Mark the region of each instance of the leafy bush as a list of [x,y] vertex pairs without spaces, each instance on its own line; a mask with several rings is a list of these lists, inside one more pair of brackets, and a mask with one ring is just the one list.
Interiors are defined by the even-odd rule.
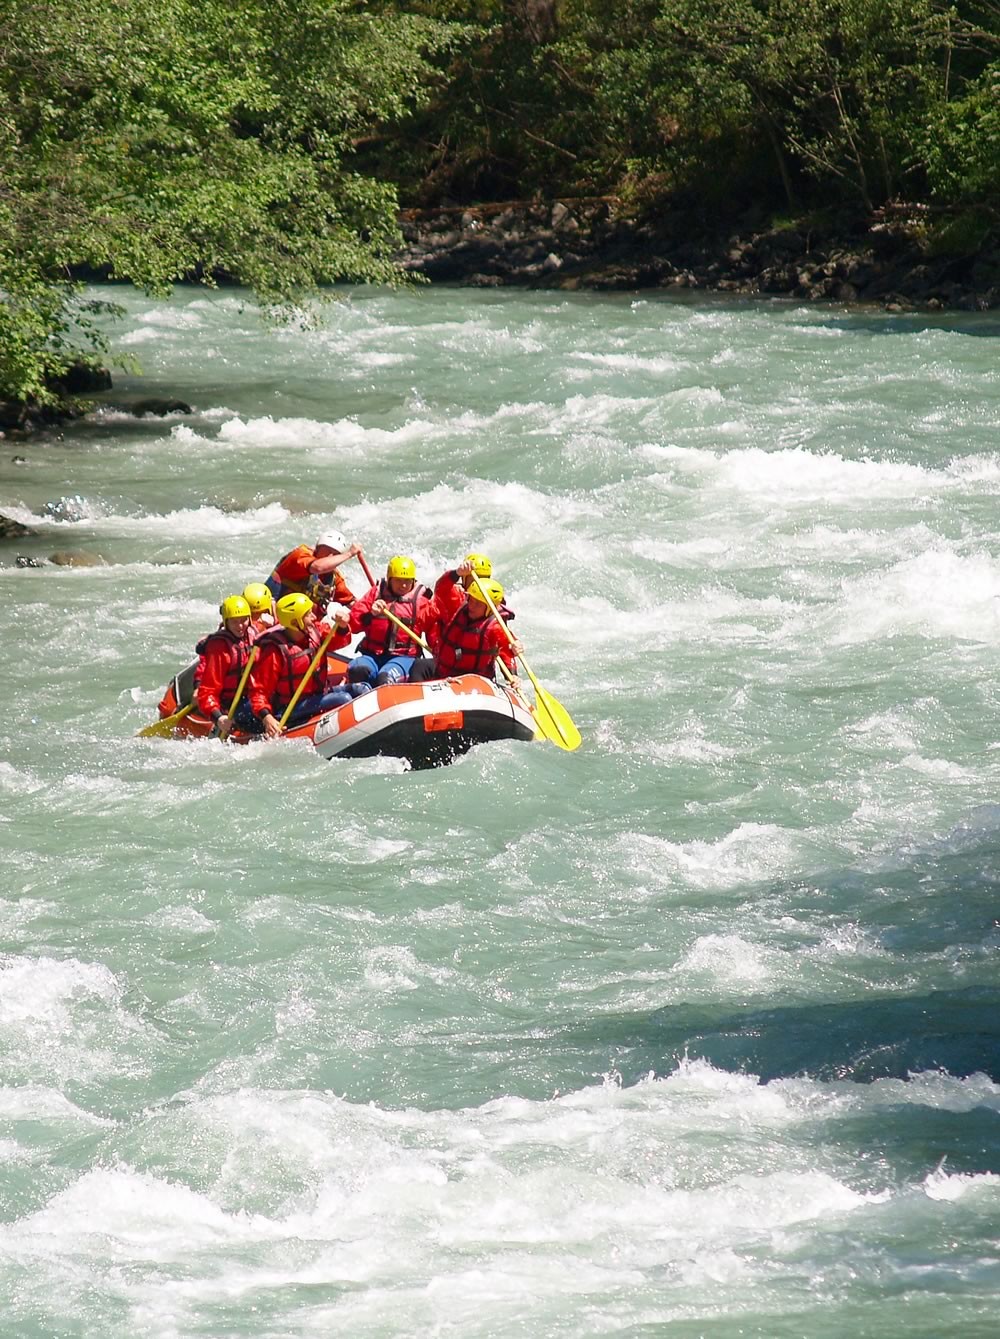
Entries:
[[82,268],[100,269],[152,292],[164,293],[182,276],[212,283],[220,273],[252,287],[266,304],[287,305],[318,284],[340,278],[392,282],[398,275],[391,256],[398,242],[395,187],[350,170],[354,139],[367,127],[402,115],[421,102],[434,72],[427,58],[453,42],[452,28],[427,17],[375,11],[347,0],[140,0],[73,0],[6,0],[0,23],[0,396],[45,398],[47,380],[69,361],[101,347],[96,327],[84,321],[70,277]]

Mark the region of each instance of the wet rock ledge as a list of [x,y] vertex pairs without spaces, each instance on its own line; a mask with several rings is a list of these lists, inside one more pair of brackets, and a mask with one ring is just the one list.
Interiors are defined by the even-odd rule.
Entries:
[[864,227],[839,228],[831,224],[746,228],[715,235],[686,227],[684,217],[676,212],[638,220],[620,216],[615,199],[597,198],[403,211],[400,221],[406,245],[400,258],[405,268],[429,279],[477,287],[528,286],[565,289],[701,289],[738,294],[783,296],[811,302],[876,303],[889,310],[928,309],[988,310],[1000,306],[1000,234],[992,234],[953,255],[929,241],[930,212],[918,205],[880,210]]
[[0,399],[0,438],[20,440],[40,431],[58,427],[70,420],[81,417],[90,409],[88,403],[76,397],[110,389],[112,382],[108,369],[75,362],[59,378],[50,380],[49,388],[55,397],[53,403],[41,404],[32,399],[21,401]]
[[0,512],[0,541],[10,541],[32,536],[36,533],[15,519]]

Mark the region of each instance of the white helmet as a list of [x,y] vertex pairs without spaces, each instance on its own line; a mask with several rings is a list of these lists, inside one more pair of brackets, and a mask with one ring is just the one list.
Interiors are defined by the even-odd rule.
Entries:
[[326,547],[336,552],[343,552],[347,550],[349,546],[348,542],[344,535],[340,532],[334,531],[329,531],[320,535],[315,544],[315,548]]

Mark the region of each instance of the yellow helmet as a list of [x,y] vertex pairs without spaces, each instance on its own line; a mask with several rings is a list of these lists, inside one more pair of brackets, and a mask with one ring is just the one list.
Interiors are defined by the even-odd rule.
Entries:
[[491,561],[485,554],[479,553],[468,553],[464,561],[470,563],[476,576],[488,578],[492,576],[492,565]]
[[416,566],[412,558],[396,555],[390,559],[387,568],[387,579],[412,580],[416,578]]
[[484,588],[495,605],[499,605],[503,598],[503,589],[499,583],[490,580],[480,579],[472,582],[468,588],[467,593],[469,599],[476,600],[483,604],[488,604],[483,592]]
[[230,619],[250,616],[251,612],[250,605],[242,595],[232,595],[225,598],[220,605],[219,612],[224,622]]
[[243,597],[248,603],[252,615],[270,611],[272,604],[272,596],[268,587],[262,583],[252,583],[244,589]]
[[280,598],[276,605],[276,616],[282,628],[305,632],[304,619],[314,608],[313,601],[306,595],[302,593],[293,593]]

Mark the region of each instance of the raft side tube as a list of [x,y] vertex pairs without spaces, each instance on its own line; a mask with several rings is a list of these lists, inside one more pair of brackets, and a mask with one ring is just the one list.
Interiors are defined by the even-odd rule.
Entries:
[[[323,758],[388,756],[401,758],[417,769],[448,764],[477,744],[505,739],[531,740],[538,737],[534,719],[527,705],[510,689],[474,674],[453,679],[388,685],[286,729],[285,739],[306,739]],[[213,732],[212,722],[195,710],[178,723],[177,735],[203,739]],[[232,743],[245,744],[259,738],[236,730],[230,736]]]
[[377,690],[296,729],[309,734],[316,748],[324,757],[366,757],[380,755],[409,759],[414,767],[434,766],[452,760],[477,744],[502,739],[532,740],[536,732],[531,715],[509,692],[478,676],[468,675],[455,680],[429,681],[419,685],[399,685]]

